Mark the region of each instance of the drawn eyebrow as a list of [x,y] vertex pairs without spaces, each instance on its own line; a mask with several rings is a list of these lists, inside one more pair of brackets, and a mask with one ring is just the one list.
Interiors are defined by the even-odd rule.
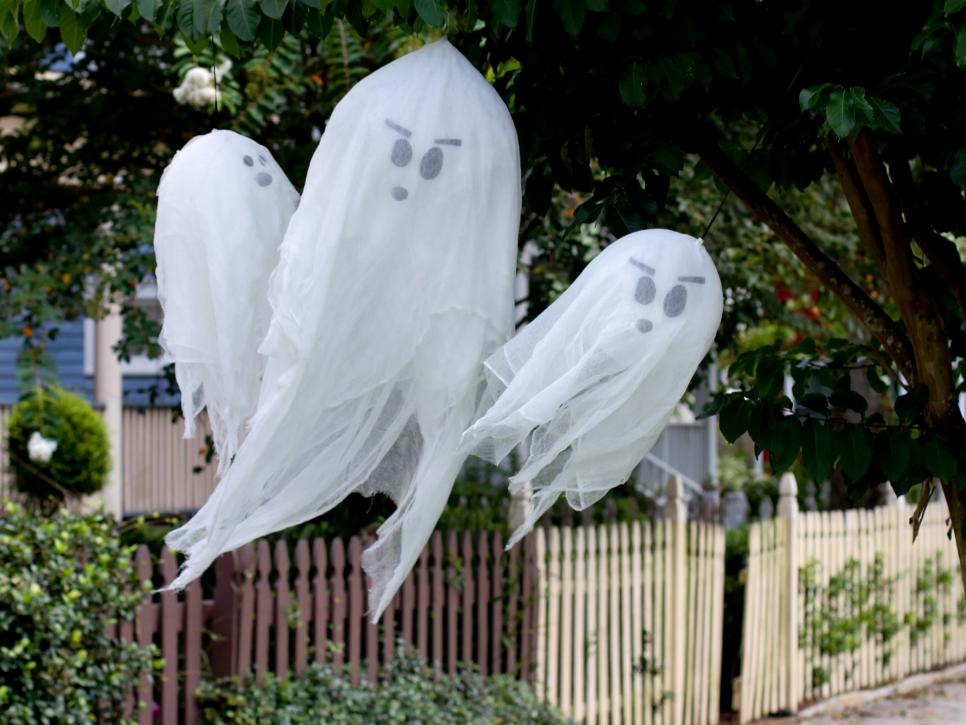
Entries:
[[461,139],[451,138],[442,138],[440,139],[435,139],[433,143],[440,145],[444,145],[461,146],[462,142]]
[[648,274],[655,275],[655,269],[643,263],[638,261],[633,258],[629,258],[629,262],[633,265],[639,268]]
[[678,278],[679,281],[700,284],[705,284],[705,277],[701,276],[682,276]]
[[410,138],[412,134],[409,130],[399,125],[388,119],[386,119],[387,126],[399,133],[405,137]]

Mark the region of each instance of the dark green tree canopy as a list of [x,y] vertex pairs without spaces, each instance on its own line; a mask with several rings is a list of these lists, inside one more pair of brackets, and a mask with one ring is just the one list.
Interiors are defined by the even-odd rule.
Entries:
[[[800,459],[816,478],[837,466],[858,493],[887,478],[900,493],[921,480],[924,508],[934,480],[941,480],[962,558],[966,564],[966,425],[961,409],[966,353],[966,0],[897,4],[800,0],[783,3],[748,0],[643,3],[629,0],[363,0],[137,0],[0,0],[0,32],[7,42],[6,65],[23,74],[21,29],[54,54],[58,37],[72,53],[109,56],[114,42],[128,48],[149,33],[180,40],[205,65],[227,54],[247,65],[258,52],[272,58],[294,47],[311,66],[313,52],[346,45],[347,27],[367,39],[445,34],[493,83],[510,108],[519,132],[525,184],[525,210],[521,238],[547,241],[538,266],[563,270],[548,288],[533,285],[545,298],[579,272],[588,255],[580,243],[590,221],[599,223],[600,242],[646,226],[675,223],[682,232],[705,236],[710,250],[730,269],[733,259],[797,259],[796,271],[815,291],[815,315],[834,305],[850,319],[847,341],[822,338],[755,348],[738,357],[729,373],[732,389],[715,403],[728,439],[748,432],[778,472]],[[117,148],[117,169],[153,165],[130,146],[142,124],[133,118],[115,129],[79,129],[46,147],[33,134],[19,153],[3,138],[4,183],[22,176],[0,233],[6,283],[41,265],[28,231],[70,208],[51,196],[31,196],[32,174],[46,179],[76,137]],[[722,217],[735,216],[736,200],[788,255],[745,257],[730,255],[729,226],[710,226],[715,204],[698,204],[707,214],[680,214],[681,203],[706,199],[709,177],[731,196]],[[260,127],[280,140],[322,126],[337,92],[325,95],[292,88],[285,101],[302,115],[298,123]],[[118,221],[105,241],[112,250],[124,248],[123,225]],[[18,92],[9,77],[0,115],[9,115]],[[36,110],[63,111],[40,97],[29,100]],[[173,138],[155,148],[162,157],[180,144]],[[880,401],[858,393],[860,376]],[[796,382],[791,397],[781,385],[787,372]],[[27,168],[40,155],[52,166]],[[825,217],[808,208],[828,204]],[[790,280],[773,279],[777,292]]]

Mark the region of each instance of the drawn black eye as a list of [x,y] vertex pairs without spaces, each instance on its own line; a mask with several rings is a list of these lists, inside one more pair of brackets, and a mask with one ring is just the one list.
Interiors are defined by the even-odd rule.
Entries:
[[679,315],[684,311],[687,301],[687,291],[685,287],[679,284],[672,287],[665,297],[663,304],[665,314],[669,317],[675,317]]
[[430,180],[439,175],[443,164],[443,153],[441,149],[437,147],[432,147],[422,158],[420,164],[420,174],[425,180]]
[[250,167],[254,165],[254,161],[251,156],[247,155],[243,155],[243,161],[245,165]]
[[656,295],[656,285],[652,278],[648,277],[641,277],[638,282],[635,293],[635,299],[641,304],[646,305],[653,301]]
[[399,167],[404,167],[409,164],[412,158],[413,152],[411,144],[405,139],[397,139],[394,144],[391,155],[391,159],[392,163]]

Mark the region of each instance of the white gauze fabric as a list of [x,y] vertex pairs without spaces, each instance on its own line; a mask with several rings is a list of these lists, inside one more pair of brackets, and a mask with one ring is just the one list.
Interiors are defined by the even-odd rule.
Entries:
[[562,493],[573,508],[580,510],[599,500],[608,490],[624,482],[655,443],[713,341],[722,313],[722,291],[716,269],[699,239],[667,230],[646,230],[625,236],[602,251],[562,296],[485,362],[494,405],[464,433],[463,446],[480,456],[497,463],[521,443],[526,460],[511,481],[511,491],[519,491],[529,482],[534,492],[525,520],[507,544],[518,542]]
[[219,463],[222,473],[238,449],[257,402],[264,360],[256,352],[268,329],[271,311],[266,294],[269,276],[278,261],[278,249],[300,196],[265,147],[235,132],[218,130],[194,138],[176,154],[160,181],[154,242],[158,295],[164,314],[159,343],[173,362],[181,396],[186,438],[193,437],[195,418],[206,406]]
[[280,262],[269,283],[273,317],[262,351],[268,359],[256,417],[235,461],[205,506],[186,525],[168,535],[168,543],[189,556],[173,587],[182,587],[201,573],[217,555],[260,536],[312,518],[334,507],[351,492],[389,494],[398,506],[362,559],[371,580],[370,611],[374,620],[383,612],[431,534],[466,455],[459,450],[460,434],[476,418],[484,382],[483,361],[512,335],[514,278],[521,195],[518,141],[505,103],[470,63],[446,41],[437,41],[395,61],[358,83],[336,107],[311,163],[301,202],[282,243]]

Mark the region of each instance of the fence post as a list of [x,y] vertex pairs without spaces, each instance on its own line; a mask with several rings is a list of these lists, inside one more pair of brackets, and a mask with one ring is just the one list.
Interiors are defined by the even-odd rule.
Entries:
[[672,700],[673,723],[684,723],[686,684],[685,686],[687,655],[687,629],[690,624],[687,620],[687,592],[686,588],[688,571],[686,540],[687,534],[687,508],[684,499],[684,489],[682,479],[676,474],[668,479],[666,487],[666,505],[665,514],[672,532],[672,537],[670,543],[672,556],[670,569],[666,573],[667,580],[671,586],[671,609],[667,614],[672,620],[671,662],[666,663],[670,668]]
[[784,646],[785,666],[785,695],[788,710],[795,713],[798,709],[801,674],[799,670],[798,645],[798,567],[797,534],[798,518],[797,483],[793,473],[787,472],[780,478],[779,491],[778,518],[784,522],[786,563],[785,578],[783,585],[783,619],[785,630],[782,637]]

